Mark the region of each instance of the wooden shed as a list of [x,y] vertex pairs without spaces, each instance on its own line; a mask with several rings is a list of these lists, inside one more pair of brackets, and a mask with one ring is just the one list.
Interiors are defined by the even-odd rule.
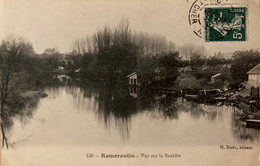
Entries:
[[138,73],[135,72],[131,73],[131,74],[127,76],[129,80],[129,85],[137,85],[137,74]]
[[259,87],[260,85],[260,63],[257,65],[248,72],[247,71],[248,77],[248,83],[251,85],[255,87]]
[[222,74],[220,73],[218,73],[212,76],[211,77],[211,83],[215,83],[217,80],[221,80]]

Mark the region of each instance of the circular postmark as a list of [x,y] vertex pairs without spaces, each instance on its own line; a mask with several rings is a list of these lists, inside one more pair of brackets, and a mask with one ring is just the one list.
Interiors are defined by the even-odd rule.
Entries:
[[196,0],[191,6],[190,11],[189,9],[189,14],[188,19],[189,17],[189,23],[193,28],[193,32],[199,37],[204,39],[205,37],[205,28],[204,13],[205,3],[202,1]]

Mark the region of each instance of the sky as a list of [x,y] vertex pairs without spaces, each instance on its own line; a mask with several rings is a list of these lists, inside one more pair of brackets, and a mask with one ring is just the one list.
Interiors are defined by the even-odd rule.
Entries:
[[188,19],[189,10],[194,0],[105,0],[0,0],[0,35],[1,40],[11,34],[17,36],[21,36],[30,41],[33,45],[34,49],[37,53],[41,53],[47,48],[55,47],[61,52],[69,52],[72,48],[72,42],[79,37],[90,36],[99,29],[103,28],[106,24],[112,27],[116,27],[122,18],[128,18],[132,31],[141,31],[151,33],[156,33],[164,36],[178,45],[182,45],[186,43],[191,43],[196,45],[203,46],[211,53],[218,52],[233,52],[237,50],[256,49],[260,49],[260,7],[259,0],[247,0],[248,6],[247,41],[243,42],[206,42],[194,34],[192,28],[189,24]]

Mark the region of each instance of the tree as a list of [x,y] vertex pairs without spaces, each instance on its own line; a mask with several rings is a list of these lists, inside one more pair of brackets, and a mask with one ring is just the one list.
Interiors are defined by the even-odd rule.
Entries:
[[141,56],[139,57],[138,58],[138,69],[140,73],[141,77],[141,82],[148,83],[146,82],[154,81],[156,74],[156,70],[159,66],[158,65],[158,57],[154,56],[153,57],[147,56]]
[[190,66],[194,74],[197,75],[201,73],[202,68],[206,62],[206,58],[205,56],[200,54],[194,53],[191,58],[190,61]]
[[95,35],[94,40],[98,48],[97,59],[97,69],[100,74],[104,74],[110,77],[116,77],[126,75],[132,72],[136,69],[137,61],[138,47],[132,42],[131,37],[132,36],[128,20],[123,19],[120,23],[118,27],[112,31],[109,27],[106,26],[103,31],[99,30]]
[[232,78],[240,82],[247,80],[247,72],[254,67],[259,63],[260,63],[260,52],[258,51],[248,50],[246,51],[236,51],[233,55],[233,61],[231,65],[231,69]]
[[182,74],[176,79],[176,83],[180,89],[184,90],[188,90],[192,91],[200,89],[201,85],[201,81],[196,79],[195,77],[189,74]]
[[207,67],[211,69],[212,70],[210,70],[212,74],[216,74],[218,72],[228,72],[228,68],[227,66],[233,61],[230,59],[225,59],[221,53],[219,52],[220,53],[215,53],[214,56],[209,57],[211,58],[206,59],[206,61]]
[[178,68],[181,67],[180,59],[179,54],[178,52],[170,52],[168,53],[164,53],[160,56],[159,57],[158,63],[159,65],[161,75],[167,79],[168,80],[175,80],[177,78],[178,74]]
[[[10,105],[25,88],[26,84],[26,80],[27,74],[25,68],[26,64],[25,63],[26,56],[30,56],[34,53],[33,50],[32,45],[28,42],[21,38],[17,38],[10,36],[7,39],[3,40],[0,46],[0,60],[1,82],[1,120],[8,118],[12,114],[12,110],[10,109]],[[8,146],[7,139],[6,139],[3,127],[2,121],[1,121],[1,125],[3,137],[3,146],[5,141],[6,145],[7,146]]]
[[204,47],[202,46],[198,46],[191,44],[184,44],[183,46],[179,48],[180,54],[182,58],[186,60],[190,60],[195,54],[205,56],[208,54]]
[[[81,38],[74,41],[73,46],[73,55],[83,55],[82,58],[78,57],[81,63],[77,66],[77,63],[75,59],[68,63],[69,68],[73,68],[73,66],[82,67],[83,68],[82,73],[105,74],[109,77],[116,77],[120,75],[123,76],[127,75],[132,72],[139,69],[144,79],[150,79],[158,66],[158,61],[158,57],[163,56],[169,53],[175,53],[176,45],[171,41],[167,41],[165,37],[157,34],[151,34],[140,32],[132,33],[129,21],[126,19],[122,19],[118,26],[114,29],[110,28],[109,26],[105,26],[104,28],[97,31],[92,37],[92,39],[88,38]],[[165,67],[161,66],[164,70],[164,74],[169,75],[172,71],[167,72],[165,68],[173,69],[176,65],[173,67],[167,66],[167,60],[160,59],[165,62],[166,66]],[[153,67],[149,66],[149,62],[144,62],[145,58],[148,61],[152,60],[153,62],[150,63]],[[87,49],[88,46],[87,52],[81,51]],[[95,72],[89,72],[90,70]],[[157,61],[154,62],[155,58]]]
[[83,55],[79,54],[75,53],[77,52],[72,53],[74,52],[66,54],[66,58],[64,59],[66,59],[68,63],[67,62],[67,66],[66,68],[70,74],[74,73],[74,71],[80,68],[82,68],[83,62],[84,62],[83,59]]

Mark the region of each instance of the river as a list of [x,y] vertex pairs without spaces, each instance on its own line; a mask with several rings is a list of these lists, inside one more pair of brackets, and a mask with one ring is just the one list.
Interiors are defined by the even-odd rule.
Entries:
[[[43,88],[43,91],[48,94],[48,97],[41,99],[29,114],[16,116],[10,120],[10,126],[6,129],[6,134],[8,138],[9,148],[2,148],[2,166],[13,166],[17,165],[21,166],[72,165],[82,166],[91,164],[100,165],[98,157],[91,159],[87,158],[86,154],[91,154],[98,155],[102,152],[107,153],[130,153],[138,155],[142,152],[149,153],[178,153],[182,155],[182,159],[166,159],[162,161],[158,160],[142,159],[136,160],[126,159],[130,161],[125,164],[123,159],[118,160],[114,159],[107,160],[105,164],[141,165],[146,164],[155,165],[161,163],[167,164],[172,163],[184,165],[202,165],[207,163],[209,157],[213,165],[225,165],[226,162],[234,164],[248,163],[252,158],[259,162],[260,129],[246,128],[246,124],[238,119],[241,110],[233,106],[222,104],[212,104],[192,102],[180,97],[166,97],[147,90],[143,90],[139,88],[107,84],[101,86],[94,82],[88,81],[83,82],[79,80],[73,81],[65,79],[61,79],[61,83],[55,86],[50,85]],[[242,146],[246,146],[253,147],[253,150],[240,150],[233,152],[230,150],[221,150],[219,145]]]

